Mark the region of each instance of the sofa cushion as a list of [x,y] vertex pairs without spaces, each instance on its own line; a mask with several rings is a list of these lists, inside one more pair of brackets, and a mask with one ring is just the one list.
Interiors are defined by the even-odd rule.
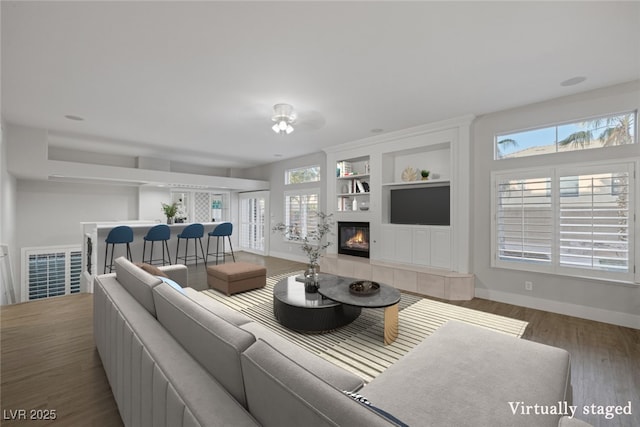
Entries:
[[[521,415],[512,411],[509,402],[524,402],[523,405],[540,405],[557,406],[559,401],[565,401],[570,372],[569,355],[565,350],[517,338],[480,327],[454,321],[449,321],[402,358],[365,386],[360,392],[383,409],[397,416],[409,425],[420,425],[426,416],[434,426],[446,425],[467,426],[489,425],[496,426],[557,426],[560,417],[549,415]],[[406,390],[407,384],[411,384],[411,394],[388,392]],[[418,404],[421,411],[414,411]]]
[[159,278],[148,273],[135,265],[124,257],[120,257],[115,260],[116,270],[116,276],[119,283],[152,315],[156,317],[156,313],[152,291],[153,288],[162,282]]
[[253,335],[224,320],[200,306],[190,299],[163,283],[153,290],[158,320],[165,328],[210,374],[224,386],[235,399],[243,405],[246,404],[240,360],[240,353],[250,346],[255,340]]
[[241,326],[241,328],[250,332],[258,339],[262,339],[267,342],[285,356],[295,361],[306,369],[332,386],[340,390],[352,392],[358,390],[364,385],[364,381],[356,375],[310,352],[296,344],[284,338],[271,330],[260,324],[255,322],[250,322]]
[[210,311],[219,317],[237,326],[243,325],[252,321],[249,317],[202,293],[189,287],[184,289],[186,295],[204,308]]
[[560,419],[558,426],[559,427],[592,427],[592,425],[576,418],[570,418],[569,416],[565,416]]
[[241,355],[248,409],[261,425],[268,427],[279,427],[287,425],[322,426],[386,426],[394,425],[370,409],[355,401],[282,354],[263,340],[259,339]]

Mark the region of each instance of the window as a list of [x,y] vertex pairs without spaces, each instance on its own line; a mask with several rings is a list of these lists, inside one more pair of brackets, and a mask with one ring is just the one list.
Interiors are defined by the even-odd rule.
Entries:
[[[559,199],[559,264],[563,266],[608,271],[629,272],[629,232],[630,228],[629,183],[629,171],[612,172],[581,175],[577,177],[578,185],[578,197],[568,197],[561,195]],[[618,182],[616,193],[613,184],[614,180]]]
[[552,207],[550,193],[551,180],[549,176],[542,175],[523,179],[515,179],[508,177],[501,179],[497,182],[497,193],[498,207],[497,211],[498,243],[498,255],[500,260],[550,264],[551,256],[553,235],[552,234]]
[[573,276],[611,279],[632,282],[633,278],[633,237],[634,206],[632,185],[634,174],[633,162],[616,164],[547,168],[539,170],[501,172],[493,174],[494,188],[493,198],[494,218],[492,224],[494,240],[493,249],[493,265],[498,267],[549,272]]
[[71,294],[80,292],[80,279],[82,267],[82,253],[79,247],[47,247],[45,248],[23,248],[23,260],[25,264],[23,268],[23,301],[27,301]]
[[241,249],[250,252],[264,255],[266,243],[265,224],[268,213],[267,212],[268,197],[269,193],[265,191],[257,192],[241,193],[239,196],[240,207],[239,218],[240,225],[239,234],[239,244]]
[[318,165],[306,167],[293,169],[289,169],[285,171],[285,185],[298,184],[312,182],[320,182],[320,166]]
[[285,224],[288,230],[284,237],[288,240],[296,240],[293,238],[294,234],[298,239],[306,237],[310,232],[317,229],[317,214],[319,207],[319,189],[310,189],[306,191],[294,192],[289,192],[285,193]]
[[636,143],[636,132],[637,112],[626,112],[626,113],[601,117],[583,121],[565,124],[561,124],[548,127],[496,135],[495,140],[495,159],[501,159],[522,157],[553,153],[599,148]]

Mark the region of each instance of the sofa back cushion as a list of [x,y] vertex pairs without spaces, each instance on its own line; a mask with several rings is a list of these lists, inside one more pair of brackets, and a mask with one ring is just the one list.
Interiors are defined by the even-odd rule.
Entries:
[[248,409],[261,425],[268,427],[279,427],[285,425],[323,426],[386,426],[393,425],[378,414],[353,399],[285,356],[265,341],[259,339],[241,355]]
[[256,341],[253,335],[227,322],[199,305],[167,284],[163,283],[153,289],[158,320],[164,327],[217,381],[221,383],[234,398],[245,407],[246,403],[240,357],[240,353]]
[[152,289],[162,282],[159,278],[148,273],[137,266],[124,257],[120,257],[115,260],[116,270],[116,276],[119,283],[152,315],[156,317],[156,313]]

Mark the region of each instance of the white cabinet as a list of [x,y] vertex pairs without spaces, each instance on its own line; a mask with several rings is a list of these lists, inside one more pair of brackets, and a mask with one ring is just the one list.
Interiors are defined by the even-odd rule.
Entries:
[[381,261],[395,262],[405,264],[413,264],[428,267],[433,267],[451,270],[451,256],[450,227],[442,226],[431,226],[386,224],[381,227],[380,249]]
[[431,238],[431,229],[424,227],[418,228],[414,227],[412,238],[412,246],[413,250],[412,255],[413,264],[419,264],[417,265],[427,266],[431,265],[431,261],[432,245],[430,244]]
[[450,227],[431,227],[430,234],[430,249],[431,247],[430,266],[445,269],[451,269],[451,246]]
[[394,234],[395,240],[395,261],[402,262],[409,262],[413,263],[412,259],[413,255],[413,239],[412,232],[413,230],[409,227],[397,227]]
[[378,246],[380,249],[380,258],[384,260],[396,260],[396,250],[395,227],[389,226],[381,226],[381,236],[380,241]]

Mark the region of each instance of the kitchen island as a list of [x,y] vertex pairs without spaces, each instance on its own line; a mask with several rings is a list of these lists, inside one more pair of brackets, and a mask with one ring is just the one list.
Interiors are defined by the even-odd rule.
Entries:
[[[130,245],[133,262],[142,262],[144,237],[152,227],[162,222],[156,221],[114,221],[110,222],[85,222],[81,223],[83,235],[83,245],[82,249],[83,255],[81,287],[85,292],[93,292],[93,277],[103,273],[104,269],[106,244],[105,240],[109,232],[114,228],[121,225],[126,225],[132,228],[134,235],[134,240]],[[169,225],[171,232],[171,237],[168,242],[169,252],[172,262],[176,264],[177,235],[181,233],[185,227],[192,223],[176,223]],[[206,252],[207,234],[223,222],[202,222],[204,233],[202,244]],[[114,259],[120,256],[126,256],[126,245],[115,245]],[[154,259],[159,258],[158,254],[162,254],[162,248],[160,242],[156,242],[154,250]],[[181,241],[180,256],[184,255],[184,246],[187,241]],[[191,241],[188,248],[189,255],[193,255],[193,244]],[[148,242],[146,256],[148,260],[151,242]],[[216,244],[214,239],[212,245]],[[195,260],[188,263],[195,263]],[[109,258],[111,251],[109,249]]]

